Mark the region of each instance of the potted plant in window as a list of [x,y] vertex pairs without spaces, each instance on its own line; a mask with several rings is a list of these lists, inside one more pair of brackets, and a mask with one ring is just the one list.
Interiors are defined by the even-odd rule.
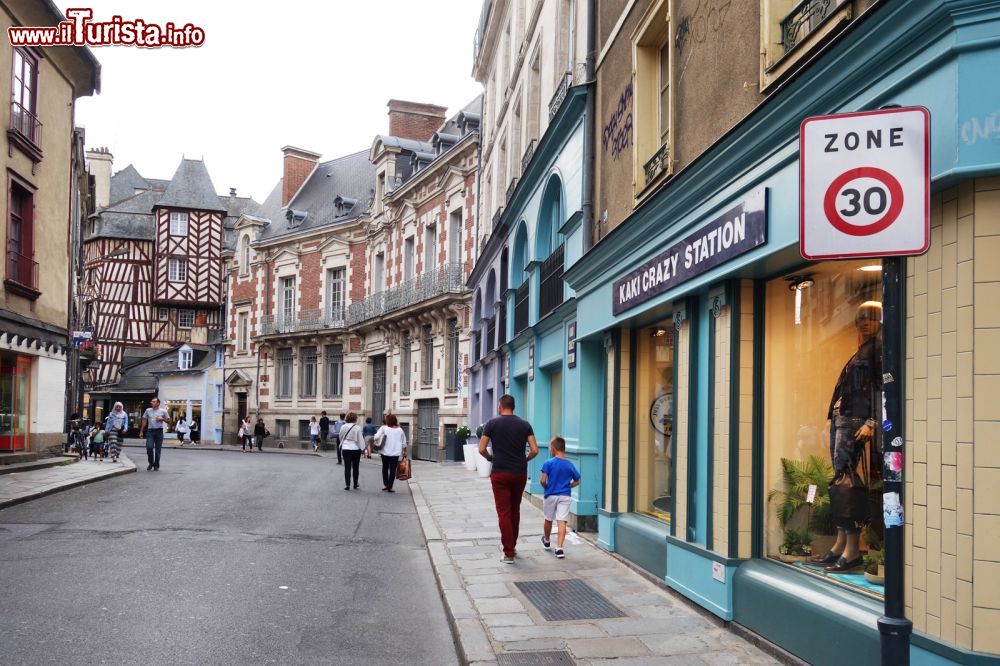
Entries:
[[782,544],[779,549],[779,559],[784,562],[788,563],[805,562],[812,556],[812,549],[811,544],[814,536],[809,527],[804,527],[800,529],[790,528],[784,528],[784,539]]
[[878,549],[870,548],[867,554],[863,557],[864,567],[864,575],[867,581],[875,585],[884,585],[884,554],[882,550]]
[[[810,550],[815,553],[826,553],[833,544],[836,532],[830,513],[828,489],[833,477],[832,465],[825,459],[812,454],[806,461],[793,460],[785,458],[781,459],[784,489],[773,489],[768,496],[769,501],[776,503],[776,514],[783,531],[800,524],[799,537],[803,531],[808,531],[811,537]],[[810,502],[810,489],[813,485],[812,502]]]

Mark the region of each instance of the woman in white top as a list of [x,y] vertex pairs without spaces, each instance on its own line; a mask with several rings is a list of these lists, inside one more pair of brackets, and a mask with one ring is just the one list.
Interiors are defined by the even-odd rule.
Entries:
[[314,452],[318,450],[318,446],[320,438],[320,427],[315,416],[312,416],[309,424],[311,441]]
[[366,448],[361,427],[357,425],[357,416],[353,411],[346,415],[346,420],[339,433],[339,438],[344,465],[345,479],[345,490],[350,490],[352,473],[354,489],[358,489],[360,459]]
[[381,440],[382,474],[384,486],[382,491],[394,492],[393,485],[396,478],[398,464],[401,458],[406,458],[407,444],[405,432],[399,425],[396,415],[387,414],[384,419],[384,424],[375,435],[376,441]]

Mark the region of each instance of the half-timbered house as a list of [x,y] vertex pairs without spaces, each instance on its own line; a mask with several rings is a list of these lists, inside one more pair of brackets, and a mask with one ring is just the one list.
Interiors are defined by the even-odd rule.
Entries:
[[[89,394],[93,418],[100,418],[115,400],[122,400],[130,414],[138,415],[150,392],[131,393],[118,386],[125,350],[134,348],[167,349],[186,343],[216,345],[222,337],[225,290],[222,253],[225,238],[232,235],[239,214],[255,212],[260,205],[247,197],[238,197],[232,189],[229,196],[218,196],[203,161],[183,158],[171,180],[144,179],[132,165],[111,176],[111,154],[91,150],[88,155],[98,202],[107,202],[90,218],[84,237],[84,322],[93,329],[101,363]],[[222,409],[222,382],[199,393],[196,411],[208,410],[200,393],[211,396],[212,409]]]

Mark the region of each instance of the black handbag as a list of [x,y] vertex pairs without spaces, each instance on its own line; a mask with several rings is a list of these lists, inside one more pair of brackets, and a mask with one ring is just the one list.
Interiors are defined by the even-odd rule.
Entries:
[[856,524],[863,524],[868,522],[870,518],[868,456],[869,448],[866,444],[861,454],[858,467],[836,477],[828,488],[830,503],[831,516],[835,521],[844,522],[851,521]]

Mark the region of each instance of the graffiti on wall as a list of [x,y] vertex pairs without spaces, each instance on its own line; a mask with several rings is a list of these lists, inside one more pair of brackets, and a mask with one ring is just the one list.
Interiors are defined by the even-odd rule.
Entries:
[[617,160],[623,151],[631,146],[633,127],[632,101],[633,97],[633,83],[631,79],[619,96],[618,103],[614,111],[603,126],[602,145],[605,152],[610,149],[612,159]]
[[961,127],[961,140],[967,145],[974,145],[981,141],[1000,141],[1000,110],[996,110],[992,114],[979,117],[973,117],[963,123]]

